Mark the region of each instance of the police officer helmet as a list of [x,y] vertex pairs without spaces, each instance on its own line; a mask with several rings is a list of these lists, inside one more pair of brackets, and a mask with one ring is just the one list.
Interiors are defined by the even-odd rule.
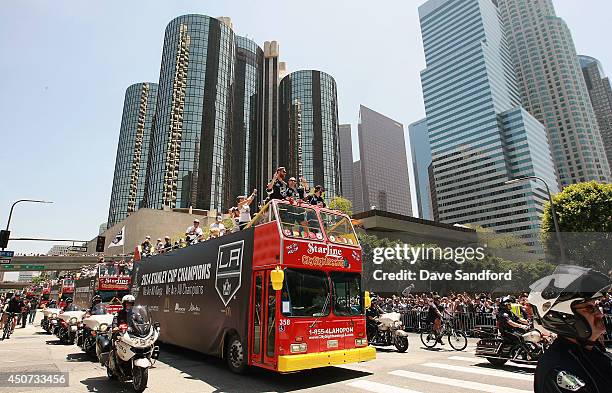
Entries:
[[93,296],[92,300],[92,304],[97,304],[102,302],[102,299],[100,295],[97,295]]
[[133,306],[135,303],[135,298],[133,295],[127,294],[129,295],[125,295],[122,299],[122,303],[125,308],[126,303],[130,303]]
[[68,297],[65,299],[65,303],[72,303],[73,301],[74,300],[70,297]]
[[552,274],[541,279],[532,284],[528,300],[532,307],[535,320],[548,330],[565,337],[574,338],[581,341],[586,341],[591,337],[592,331],[591,326],[585,317],[574,310],[573,306],[606,296],[612,285],[610,278],[604,274],[584,267],[562,265],[557,267]]

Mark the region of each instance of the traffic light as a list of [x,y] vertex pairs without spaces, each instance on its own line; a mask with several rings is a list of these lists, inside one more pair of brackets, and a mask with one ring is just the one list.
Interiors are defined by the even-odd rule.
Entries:
[[105,236],[99,236],[97,237],[96,248],[96,252],[104,252],[105,244]]
[[8,243],[10,235],[10,231],[6,230],[0,230],[0,248],[4,249],[5,248],[8,246]]

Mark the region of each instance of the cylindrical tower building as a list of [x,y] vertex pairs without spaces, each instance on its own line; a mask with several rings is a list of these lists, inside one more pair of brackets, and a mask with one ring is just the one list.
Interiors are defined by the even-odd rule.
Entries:
[[265,180],[260,179],[260,173],[258,169],[257,160],[262,155],[257,153],[262,143],[263,123],[263,50],[253,41],[244,37],[236,36],[236,55],[233,106],[232,111],[233,115],[231,147],[232,151],[231,158],[231,196],[247,195],[255,188],[260,188]]
[[117,151],[107,227],[109,228],[129,215],[140,207],[144,196],[145,180],[146,176],[151,132],[156,106],[156,102],[158,87],[156,83],[143,82],[131,85],[126,90],[119,138]]
[[183,208],[224,209],[230,200],[230,131],[235,52],[235,37],[227,19],[223,21],[203,15],[183,15],[172,20],[166,28],[164,41],[159,84],[158,107],[153,135],[154,141],[151,151],[151,158],[146,191],[146,206],[155,209],[182,207]]
[[342,193],[340,165],[338,112],[336,83],[332,77],[324,72],[313,70],[301,70],[289,74],[281,80],[279,88],[279,165],[286,165],[289,176],[305,176],[312,186],[320,184],[325,187],[327,200]]

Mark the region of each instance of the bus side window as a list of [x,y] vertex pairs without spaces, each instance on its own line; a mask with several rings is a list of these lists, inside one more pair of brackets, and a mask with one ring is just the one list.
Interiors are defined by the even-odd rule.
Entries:
[[273,289],[271,280],[270,279],[268,289],[268,299],[267,314],[268,312],[267,328],[266,353],[268,357],[273,357],[275,352],[275,320],[276,298],[276,291]]
[[254,330],[254,341],[253,354],[260,354],[261,339],[262,313],[262,302],[263,292],[262,279],[262,275],[260,272],[256,277],[255,291]]

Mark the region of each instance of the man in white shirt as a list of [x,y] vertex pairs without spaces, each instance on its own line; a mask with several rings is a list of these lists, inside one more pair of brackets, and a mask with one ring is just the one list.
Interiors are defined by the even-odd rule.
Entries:
[[216,238],[224,235],[226,230],[225,226],[222,222],[222,216],[218,215],[215,222],[210,225],[210,238]]
[[202,228],[200,227],[200,223],[198,219],[193,220],[193,226],[188,227],[186,231],[186,240],[188,244],[192,244],[197,243],[202,236],[203,234]]

